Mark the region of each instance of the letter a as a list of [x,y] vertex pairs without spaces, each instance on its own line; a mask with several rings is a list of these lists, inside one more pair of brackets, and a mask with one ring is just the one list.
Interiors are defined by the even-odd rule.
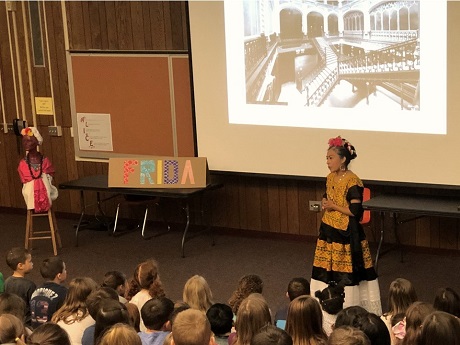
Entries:
[[195,184],[195,182],[193,172],[192,165],[190,160],[186,160],[181,181],[181,184],[185,184],[188,175],[190,182],[191,185]]

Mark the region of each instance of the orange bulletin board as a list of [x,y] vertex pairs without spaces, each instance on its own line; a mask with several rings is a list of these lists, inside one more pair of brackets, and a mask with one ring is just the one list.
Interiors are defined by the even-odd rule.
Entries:
[[[94,54],[72,53],[70,75],[73,94],[72,115],[73,120],[75,151],[77,157],[102,159],[130,155],[140,156],[145,155],[168,156],[194,156],[193,124],[188,55],[120,54]],[[100,114],[110,114],[110,120],[113,151],[101,151],[80,147],[76,120],[79,113]]]

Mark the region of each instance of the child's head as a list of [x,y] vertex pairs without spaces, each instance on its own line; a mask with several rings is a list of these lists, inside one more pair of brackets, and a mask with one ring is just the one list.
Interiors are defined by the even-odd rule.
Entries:
[[25,274],[29,273],[33,269],[33,265],[32,258],[30,252],[26,249],[22,247],[14,247],[7,252],[6,258],[6,262],[9,267],[14,271],[19,272]]
[[66,280],[67,276],[66,266],[62,259],[58,257],[51,257],[44,260],[43,261],[40,268],[40,272],[43,278],[49,280],[57,280],[60,284]]
[[460,345],[460,320],[454,316],[452,314],[440,311],[436,311],[428,315],[424,320],[421,327],[420,335],[418,339],[418,345],[437,345],[441,344],[446,345]]
[[159,273],[158,264],[154,259],[150,259],[138,265],[135,271],[134,278],[138,284],[140,288],[145,289],[149,289],[153,283],[159,279]]
[[418,300],[414,287],[410,281],[406,279],[402,278],[396,278],[390,285],[388,295],[388,303],[389,311],[388,313],[393,315],[400,313],[404,313],[410,305],[414,302]]
[[319,338],[323,339],[327,339],[326,335],[323,330],[323,318],[321,308],[318,301],[313,296],[303,295],[296,298],[289,304],[285,330],[290,334],[295,344],[302,343],[307,339]]
[[253,293],[262,293],[263,289],[263,282],[261,278],[257,275],[253,274],[249,274],[244,276],[239,280],[237,288],[233,293],[228,302],[228,303],[232,308],[232,310],[236,315],[238,310],[239,306],[243,299],[247,297]]
[[265,325],[252,337],[250,345],[293,345],[292,337],[285,331],[273,325]]
[[58,325],[50,322],[42,324],[36,328],[28,338],[28,343],[32,345],[38,344],[41,345],[71,345],[68,333],[64,329]]
[[190,309],[190,306],[186,303],[182,301],[178,302],[177,301],[174,305],[174,308],[170,315],[169,320],[169,331],[171,331],[172,327],[173,324],[175,319],[179,313],[185,310]]
[[62,307],[55,312],[52,319],[52,322],[57,322],[60,320],[65,320],[71,315],[75,313],[79,313],[77,319],[82,319],[87,316],[88,311],[86,303],[87,298],[90,294],[90,293],[98,288],[97,283],[92,279],[88,277],[79,277],[73,279],[70,281],[68,291]]
[[235,326],[237,333],[237,345],[244,345],[249,344],[253,336],[261,327],[271,323],[271,314],[267,303],[261,294],[255,293],[250,295],[241,302],[236,319]]
[[0,344],[13,344],[11,343],[19,344],[25,344],[21,341],[19,343],[16,339],[20,338],[24,336],[24,327],[23,323],[20,319],[13,315],[9,314],[0,315]]
[[213,304],[212,299],[212,293],[210,288],[207,282],[204,277],[198,275],[194,275],[186,281],[183,291],[183,299],[190,307],[206,312],[209,307]]
[[102,282],[101,286],[105,287],[109,287],[115,290],[120,296],[124,296],[127,282],[126,275],[119,271],[108,271],[110,272],[105,273],[103,282]]
[[138,332],[140,331],[140,312],[136,304],[135,304],[128,302],[129,303],[125,303],[125,305],[127,309],[130,321],[131,326]]
[[300,277],[296,277],[298,278],[294,278],[288,283],[287,293],[290,300],[291,301],[297,297],[301,296],[302,295],[310,295],[310,285],[307,279]]
[[367,310],[360,306],[350,306],[340,311],[337,315],[335,323],[335,327],[348,326],[350,326],[355,327],[356,323],[356,321],[361,315],[365,315],[369,312]]
[[388,328],[384,322],[380,317],[373,313],[368,313],[360,316],[356,320],[355,327],[363,331],[368,337],[372,345],[391,345],[391,339],[390,334]]
[[99,343],[100,339],[109,328],[114,325],[118,323],[130,324],[128,312],[125,306],[117,300],[111,299],[106,299],[101,301],[95,320],[94,341],[95,345]]
[[440,288],[437,292],[434,301],[433,305],[436,310],[443,311],[451,314],[457,317],[460,317],[460,298],[458,294],[454,290],[450,288]]
[[334,284],[330,284],[330,285],[321,291],[319,290],[315,292],[315,297],[317,297],[323,310],[328,313],[334,315],[338,313],[339,311],[343,309],[343,305],[345,300],[345,294],[343,286],[338,286]]
[[233,324],[233,313],[231,307],[225,304],[217,303],[214,304],[207,310],[206,315],[210,323],[212,332],[216,335],[221,336],[219,335],[224,335],[230,332],[232,328]]
[[113,300],[118,301],[118,295],[114,289],[107,287],[99,287],[91,292],[86,299],[86,305],[89,313],[93,319],[96,319],[96,316],[100,308],[102,301],[109,299]]
[[12,293],[5,292],[0,295],[0,315],[7,314],[11,314],[15,316],[21,320],[24,320],[25,317],[26,305],[25,301],[17,295]]
[[356,328],[349,326],[340,326],[342,327],[335,328],[331,334],[328,340],[328,345],[371,345],[370,341],[366,334],[362,331]]
[[101,339],[98,345],[142,345],[142,342],[135,329],[129,325],[122,323],[118,323],[113,326],[108,330],[104,334]]
[[128,299],[132,298],[134,295],[142,289],[148,290],[150,295],[152,298],[161,297],[165,295],[159,275],[158,263],[154,259],[150,259],[143,262],[137,266],[135,270],[132,278],[129,285],[129,290],[126,295]]
[[420,331],[420,327],[422,324],[426,316],[435,311],[434,307],[429,303],[418,301],[411,304],[407,309],[406,314],[406,334],[403,341],[403,344],[410,344],[414,343],[418,336]]
[[169,320],[169,318],[174,309],[174,303],[169,299],[165,297],[151,299],[145,303],[141,309],[141,317],[147,329],[156,331],[165,330],[166,324]]
[[190,308],[178,314],[173,325],[172,332],[172,339],[171,343],[174,345],[212,345],[213,342],[210,324],[205,314],[198,310]]

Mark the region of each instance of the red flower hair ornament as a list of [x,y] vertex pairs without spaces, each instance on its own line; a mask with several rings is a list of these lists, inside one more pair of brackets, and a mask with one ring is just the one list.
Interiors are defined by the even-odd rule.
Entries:
[[338,137],[332,138],[329,139],[328,144],[330,147],[343,146],[344,143],[342,138],[339,135]]
[[330,140],[328,142],[329,147],[343,147],[348,150],[352,158],[350,159],[354,159],[357,156],[356,151],[353,145],[348,141],[340,136],[337,137],[328,139]]

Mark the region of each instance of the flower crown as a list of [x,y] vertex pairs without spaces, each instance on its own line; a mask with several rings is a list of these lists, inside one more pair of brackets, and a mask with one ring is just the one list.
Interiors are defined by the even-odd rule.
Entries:
[[328,142],[329,147],[342,147],[346,148],[349,152],[352,158],[354,158],[357,156],[356,151],[354,147],[348,140],[344,139],[340,136],[338,136],[334,138],[330,138]]

